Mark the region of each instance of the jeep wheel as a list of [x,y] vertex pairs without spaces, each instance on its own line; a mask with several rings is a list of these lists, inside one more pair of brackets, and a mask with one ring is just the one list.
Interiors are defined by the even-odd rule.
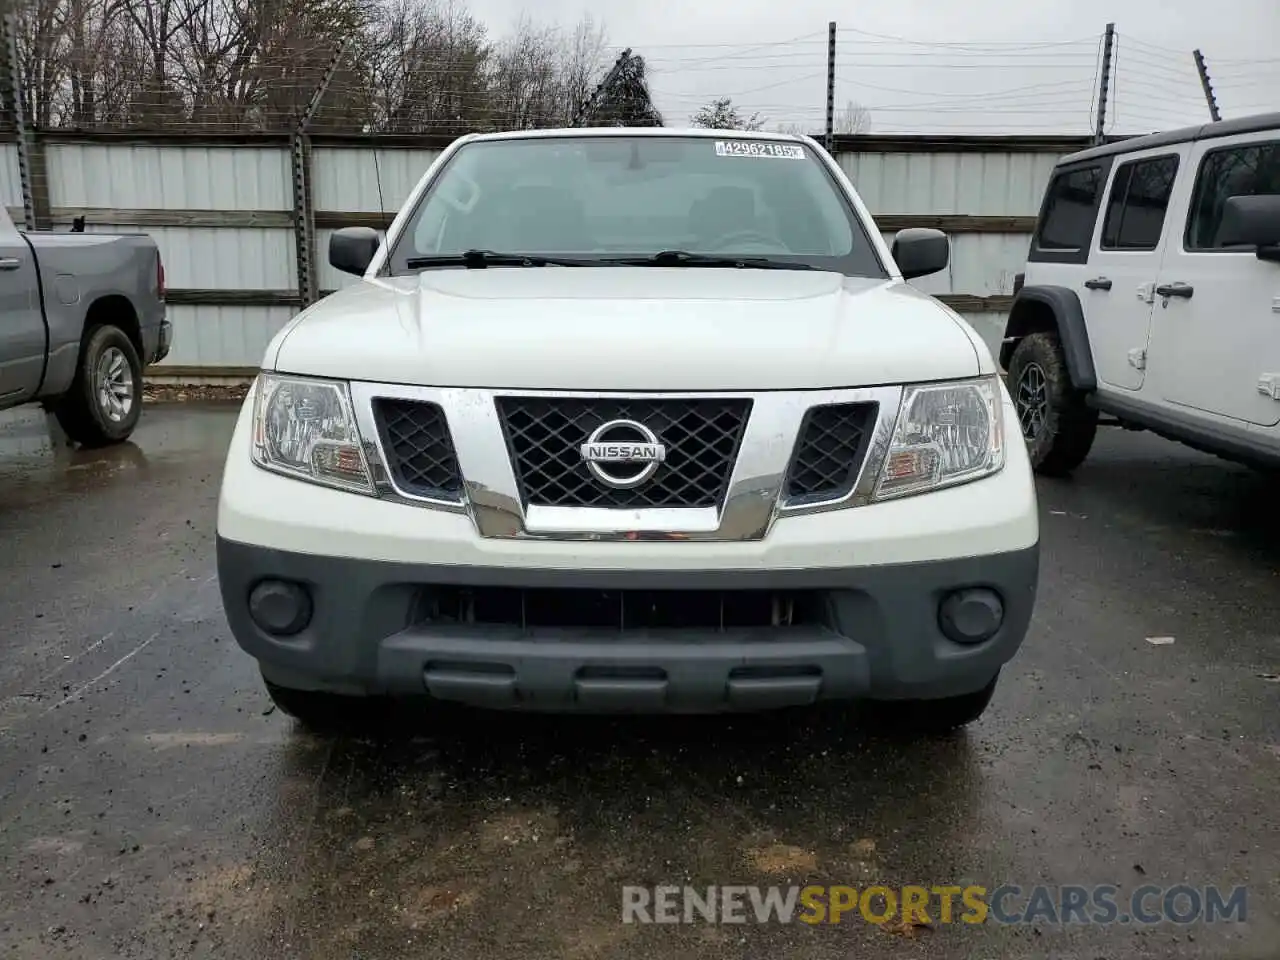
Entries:
[[1098,413],[1085,402],[1085,395],[1072,386],[1061,347],[1055,336],[1049,333],[1035,333],[1022,338],[1013,354],[1008,367],[1007,381],[1033,468],[1041,474],[1060,475],[1068,473],[1081,464],[1088,455],[1096,434]]
[[115,326],[103,325],[92,330],[82,346],[74,379],[66,394],[57,401],[54,412],[59,423],[70,439],[84,446],[94,447],[123,442],[132,434],[141,413],[142,389],[142,368],[136,349],[126,334]]

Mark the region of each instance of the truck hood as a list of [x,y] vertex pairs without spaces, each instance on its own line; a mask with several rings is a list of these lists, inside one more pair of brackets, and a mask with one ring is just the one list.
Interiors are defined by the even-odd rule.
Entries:
[[314,303],[275,339],[274,369],[287,373],[416,385],[561,390],[744,391],[849,387],[974,376],[991,370],[991,360],[977,336],[947,307],[901,282],[852,278],[827,272],[683,268],[545,267],[423,271],[415,275],[362,281]]

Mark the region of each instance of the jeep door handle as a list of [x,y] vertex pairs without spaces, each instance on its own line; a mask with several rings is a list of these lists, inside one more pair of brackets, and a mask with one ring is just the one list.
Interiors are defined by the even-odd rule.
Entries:
[[1092,290],[1111,291],[1113,285],[1112,281],[1105,277],[1099,277],[1085,281],[1084,288]]
[[1165,297],[1178,297],[1186,299],[1190,299],[1193,295],[1194,289],[1191,285],[1184,283],[1178,282],[1176,283],[1159,285],[1155,288],[1155,292],[1158,296]]
[[0,270],[10,271],[19,269],[22,261],[19,258],[9,257],[0,258]]

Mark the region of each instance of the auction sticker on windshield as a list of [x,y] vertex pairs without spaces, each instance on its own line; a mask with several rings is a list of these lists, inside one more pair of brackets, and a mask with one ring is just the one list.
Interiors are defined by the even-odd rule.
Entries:
[[796,159],[804,160],[805,156],[802,146],[793,144],[752,141],[715,141],[715,153],[719,156],[733,156]]

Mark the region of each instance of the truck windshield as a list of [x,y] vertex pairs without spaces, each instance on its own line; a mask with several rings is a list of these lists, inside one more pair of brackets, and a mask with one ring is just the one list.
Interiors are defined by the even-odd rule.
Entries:
[[[431,184],[391,252],[387,268],[392,275],[427,268],[457,268],[510,262],[505,255],[548,258],[528,265],[617,263],[687,267],[727,265],[826,270],[864,278],[888,276],[863,226],[823,164],[805,144],[756,138],[600,135],[479,141],[461,147]],[[462,257],[470,251],[484,251],[488,257]]]

